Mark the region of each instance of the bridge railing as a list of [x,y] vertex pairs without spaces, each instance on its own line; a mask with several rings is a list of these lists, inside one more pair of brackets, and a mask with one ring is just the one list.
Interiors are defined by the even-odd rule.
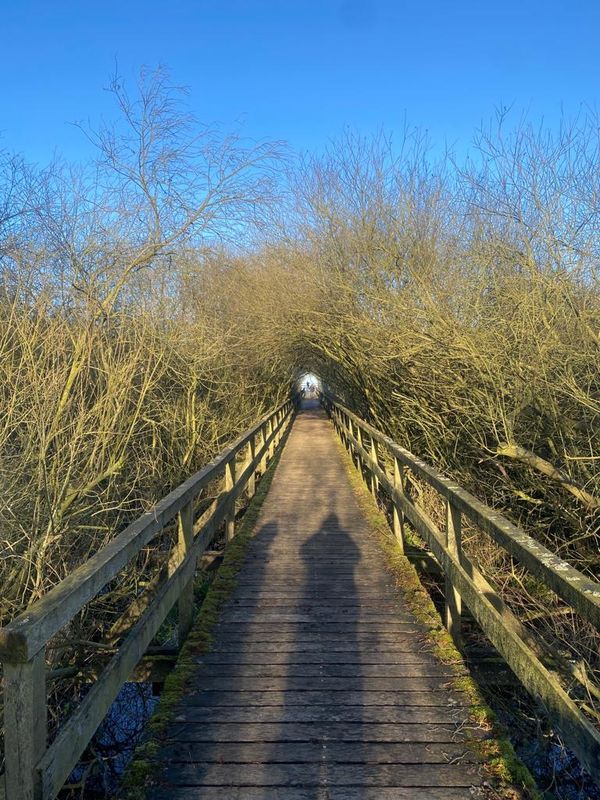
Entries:
[[[356,415],[331,396],[322,394],[322,404],[332,418],[338,434],[357,464],[375,496],[381,491],[389,497],[392,506],[394,535],[404,551],[404,525],[407,520],[434,555],[445,576],[445,623],[456,641],[460,644],[461,605],[465,604],[488,638],[526,689],[535,697],[542,701],[566,742],[595,780],[600,781],[600,734],[564,689],[556,673],[543,664],[548,648],[528,631],[506,605],[497,591],[468,558],[462,547],[462,523],[465,518],[486,534],[568,604],[578,615],[600,631],[600,585],[548,550],[510,521]],[[411,498],[407,483],[412,475],[434,489],[444,502],[446,522],[442,531]]]
[[[211,543],[220,527],[224,525],[225,541],[232,539],[235,531],[235,502],[244,493],[254,495],[256,471],[264,472],[294,414],[295,400],[288,400],[274,409],[206,466],[164,497],[155,507],[131,523],[105,547],[0,631],[0,660],[3,664],[4,700],[5,773],[0,778],[0,796],[5,792],[7,800],[50,800],[55,797],[72,771],[125,682],[141,659],[173,606],[178,603],[179,642],[192,625],[193,603],[193,581],[198,559]],[[48,746],[47,739],[46,649],[49,642],[64,627],[171,522],[177,520],[177,540],[168,557],[167,577],[158,587],[119,645],[116,652],[91,688]],[[198,515],[196,503],[202,491],[220,479],[222,490],[207,512]]]

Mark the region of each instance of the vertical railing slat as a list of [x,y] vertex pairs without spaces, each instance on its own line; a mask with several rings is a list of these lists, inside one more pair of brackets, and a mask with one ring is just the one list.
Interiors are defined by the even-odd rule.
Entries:
[[[192,627],[194,606],[194,578],[192,577],[184,586],[178,601],[178,639],[180,647]],[[194,517],[194,506],[192,500],[183,507],[178,516],[178,564],[184,560],[193,543],[194,537],[193,527]]]
[[[253,497],[255,493],[256,481],[256,470],[253,468],[247,483],[247,489],[246,494],[249,499]],[[254,434],[248,443],[247,466],[253,463],[256,453],[256,440]]]
[[[405,549],[404,515],[397,502],[393,501],[393,529],[396,540],[402,553],[404,553]],[[394,487],[401,495],[405,495],[405,489],[404,468],[396,456],[393,456],[393,481]]]
[[[461,641],[461,622],[462,600],[460,595],[453,585],[450,577],[446,574],[445,583],[445,605],[446,627],[458,645]],[[461,512],[448,500],[446,504],[446,545],[449,553],[462,561]]]
[[[236,468],[235,455],[234,453],[225,465],[224,480],[224,491],[227,493],[231,492],[235,484],[235,478]],[[225,523],[225,538],[226,542],[230,542],[234,538],[235,532],[235,502],[232,498],[229,503]]]
[[[358,461],[357,465],[361,473],[361,477],[362,477],[364,481],[364,466],[363,455],[360,449],[357,457]],[[360,448],[364,447],[363,446],[362,429],[357,423],[356,433],[356,437]]]
[[[266,426],[261,426],[261,427],[258,433],[259,449],[260,450],[264,449],[266,438],[265,430]],[[259,469],[261,476],[265,473],[266,469],[267,459],[267,454],[266,449],[260,460]]]
[[[266,423],[266,436],[268,440],[273,432],[273,422],[271,416]],[[272,439],[268,446],[268,460],[272,459],[274,451],[274,442]]]
[[[372,435],[370,437],[370,463],[376,467],[378,464],[378,458],[376,441]],[[371,492],[374,498],[377,499],[379,486],[379,482],[373,469],[371,469],[370,480],[370,484]]]

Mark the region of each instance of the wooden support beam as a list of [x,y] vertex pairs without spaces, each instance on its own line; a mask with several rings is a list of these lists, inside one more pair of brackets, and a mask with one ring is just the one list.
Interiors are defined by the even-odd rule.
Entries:
[[266,422],[265,425],[260,428],[258,432],[259,446],[259,452],[264,449],[264,451],[259,464],[259,471],[261,475],[265,473],[267,465],[267,449],[265,448],[266,436]]
[[5,787],[7,800],[38,800],[42,797],[37,765],[46,750],[47,736],[47,708],[45,654],[45,648],[29,660],[21,663],[3,662],[5,754]]
[[[354,451],[351,445],[351,439],[350,442],[350,451],[353,456],[356,468],[358,470],[362,473],[362,465],[360,456],[358,453],[354,453]],[[350,418],[350,436],[360,436],[360,429]]]
[[374,498],[377,499],[379,487],[379,484],[376,473],[376,468],[379,466],[378,459],[377,447],[375,438],[371,435],[370,440],[370,451],[369,455],[370,473],[370,486],[371,492]]
[[[235,532],[235,499],[231,496],[228,500],[228,509],[225,524],[226,524],[225,537],[226,542],[230,541],[234,538]],[[235,484],[236,472],[235,456],[225,464],[224,479],[224,492],[230,494]]]
[[[190,579],[183,588],[178,600],[178,642],[180,647],[188,634],[193,622],[194,602],[194,575]],[[178,526],[178,539],[177,550],[180,563],[184,561],[192,546],[194,539],[194,511],[193,502],[190,501],[179,513]]]
[[359,425],[357,425],[356,434],[356,439],[358,443],[358,450],[356,450],[357,466],[361,473],[361,477],[365,480],[364,465],[364,459],[362,454],[363,450],[363,446],[362,431]]
[[[461,627],[461,612],[462,604],[461,597],[454,585],[450,575],[446,572],[445,579],[445,618],[446,626],[457,646],[462,644]],[[448,500],[446,506],[446,546],[450,555],[462,563],[461,512]]]
[[267,463],[272,459],[274,452],[275,448],[275,444],[272,436],[274,429],[272,418],[268,419],[266,425],[266,437],[267,441],[270,439],[268,446],[268,459]]
[[348,435],[350,427],[350,420],[346,413],[342,411],[342,418],[343,442],[346,449],[350,452],[350,440]]
[[[253,468],[247,484],[247,496],[250,500],[254,496],[256,483],[256,473],[255,468]],[[254,463],[256,451],[256,440],[253,436],[248,443],[248,454],[246,464],[248,465]]]
[[352,450],[350,436],[352,433],[352,421],[349,416],[346,415],[345,418],[346,442],[346,448],[350,454],[352,454]]
[[[396,502],[393,502],[393,532],[400,549],[403,554],[405,551],[404,515]],[[396,457],[393,457],[393,484],[395,488],[400,494],[404,495],[405,490],[404,467],[400,463]]]

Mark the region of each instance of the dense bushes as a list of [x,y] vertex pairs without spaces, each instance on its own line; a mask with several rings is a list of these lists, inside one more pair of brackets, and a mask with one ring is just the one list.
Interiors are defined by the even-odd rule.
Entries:
[[[412,133],[394,148],[380,136],[369,142],[348,134],[320,157],[284,161],[277,146],[254,145],[198,127],[179,104],[163,73],[142,81],[138,98],[130,98],[117,81],[113,87],[125,123],[91,134],[100,156],[92,171],[56,165],[41,173],[12,158],[4,158],[0,210],[0,464],[3,488],[0,506],[2,615],[5,620],[67,574],[131,518],[214,453],[284,394],[297,374],[312,370],[357,410],[410,449],[440,466],[585,572],[599,575],[600,343],[598,126],[592,118],[553,134],[523,127],[507,134],[506,123],[478,138],[470,160],[461,168],[446,157],[433,163],[424,140]],[[598,684],[597,636],[473,532],[468,532],[468,547],[515,608]],[[598,691],[588,690],[595,715]]]
[[2,611],[5,619],[26,602],[41,594],[109,539],[133,515],[140,513],[185,477],[215,455],[228,439],[249,425],[276,394],[266,380],[267,390],[256,385],[265,378],[250,361],[240,364],[228,342],[230,335],[206,324],[191,324],[173,319],[163,323],[146,316],[115,315],[102,323],[40,305],[25,307],[16,302],[3,308],[5,319],[0,347],[0,368],[3,412],[0,427],[3,480],[1,522],[4,556],[2,563]]

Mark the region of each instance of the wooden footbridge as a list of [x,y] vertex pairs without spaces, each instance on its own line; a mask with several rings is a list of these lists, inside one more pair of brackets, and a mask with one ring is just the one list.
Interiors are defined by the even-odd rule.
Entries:
[[[406,525],[422,538],[446,577],[446,623],[458,643],[463,604],[522,683],[545,706],[567,742],[594,777],[600,780],[600,736],[546,665],[546,653],[504,605],[497,592],[469,561],[461,545],[462,522],[467,519],[541,579],[586,621],[600,630],[600,587],[549,552],[508,521],[352,413],[331,396],[321,396],[321,403],[287,401],[269,414],[204,469],[195,474],[0,633],[0,658],[3,662],[5,753],[4,791],[8,800],[49,800],[57,796],[121,688],[141,660],[171,608],[177,606],[181,641],[193,624],[193,580],[200,556],[222,532],[226,543],[235,536],[237,506],[243,494],[254,495],[256,479],[279,448],[283,451],[234,590],[215,627],[213,648],[199,657],[190,689],[174,712],[156,757],[159,762],[148,796],[154,800],[355,800],[447,799],[485,796],[483,771],[466,738],[479,735],[465,699],[450,683],[457,671],[436,661],[428,647],[424,629],[403,604],[399,590],[351,488],[335,434],[341,438],[376,497],[388,499],[392,535],[402,549]],[[154,586],[108,665],[58,732],[48,741],[46,716],[48,675],[46,651],[53,638],[174,520],[178,533],[162,582]],[[411,496],[410,481],[425,481],[445,500],[446,524],[441,531]],[[208,509],[199,501],[218,480],[223,486]]]

